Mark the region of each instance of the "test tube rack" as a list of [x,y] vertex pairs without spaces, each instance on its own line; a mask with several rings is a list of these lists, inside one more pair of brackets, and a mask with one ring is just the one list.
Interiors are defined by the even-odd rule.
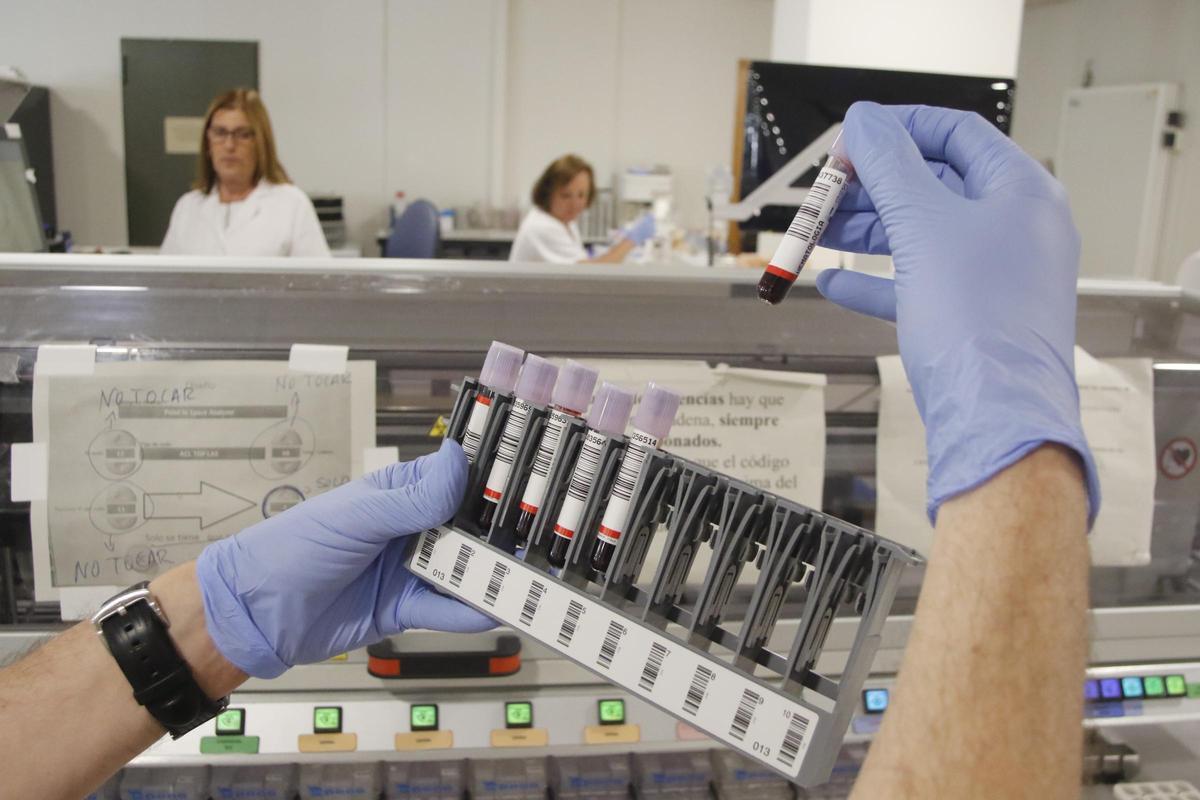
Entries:
[[[469,476],[465,501],[451,523],[418,536],[410,556],[409,569],[435,586],[528,635],[601,677],[622,687],[804,787],[824,783],[829,777],[879,643],[880,633],[904,571],[922,561],[916,552],[858,527],[671,454],[656,450],[645,462],[634,486],[630,521],[605,574],[594,572],[589,558],[626,443],[624,437],[607,439],[565,566],[555,574],[547,558],[557,517],[587,428],[583,420],[572,421],[549,471],[548,490],[519,557],[515,532],[518,504],[549,411],[541,407],[532,411],[491,525],[481,528],[482,492],[513,396],[497,393]],[[842,609],[854,610],[859,622],[846,664],[836,679],[815,671],[816,664],[834,616]],[[787,654],[766,647],[790,591],[802,600],[798,632]],[[761,574],[741,620],[727,618],[726,609],[743,567],[755,560]],[[479,383],[468,377],[463,382],[445,435],[461,441]],[[685,580],[703,543],[712,549],[705,579],[695,600],[685,601]],[[651,539],[661,525],[666,527],[663,555],[645,589],[640,576]]]

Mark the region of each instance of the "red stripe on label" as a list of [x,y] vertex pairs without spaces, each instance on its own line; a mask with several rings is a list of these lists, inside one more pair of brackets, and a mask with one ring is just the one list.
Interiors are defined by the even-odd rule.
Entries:
[[555,524],[554,532],[558,535],[568,539],[572,539],[574,535],[574,531]]
[[769,264],[766,269],[766,272],[781,278],[793,283],[796,279],[798,274],[773,265]]
[[603,525],[599,526],[599,533],[608,537],[615,541],[619,539],[621,535],[621,531],[614,530]]
[[501,493],[489,488],[485,488],[483,493],[485,498],[490,500],[499,501],[501,498]]
[[482,405],[486,406],[490,406],[492,402],[492,398],[482,395],[477,395],[476,402]]
[[519,508],[523,511],[527,512],[531,514],[536,514],[538,510],[538,507],[532,505],[524,502],[519,503]]

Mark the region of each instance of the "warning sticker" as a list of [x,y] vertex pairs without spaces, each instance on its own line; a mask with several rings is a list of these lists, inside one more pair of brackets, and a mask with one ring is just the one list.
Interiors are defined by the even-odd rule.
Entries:
[[1160,472],[1169,479],[1180,479],[1186,476],[1195,468],[1198,458],[1197,447],[1194,441],[1185,437],[1177,437],[1167,442],[1160,453],[1159,460]]

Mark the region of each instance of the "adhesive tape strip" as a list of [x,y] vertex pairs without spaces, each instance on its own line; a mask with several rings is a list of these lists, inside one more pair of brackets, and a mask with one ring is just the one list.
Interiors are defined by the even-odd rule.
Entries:
[[398,461],[399,457],[398,446],[376,447],[363,449],[363,472],[366,474],[390,465]]
[[88,344],[52,344],[39,346],[35,368],[35,375],[80,375],[93,374],[95,369],[96,346]]
[[48,446],[43,441],[34,443],[14,443],[11,448],[11,501],[16,503],[47,500],[48,468]]
[[348,346],[301,344],[292,344],[289,357],[288,370],[296,372],[331,374],[341,373],[346,371],[349,352]]

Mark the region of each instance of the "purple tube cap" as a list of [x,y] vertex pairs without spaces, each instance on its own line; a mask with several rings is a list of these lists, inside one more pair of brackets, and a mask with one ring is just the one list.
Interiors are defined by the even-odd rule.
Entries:
[[516,396],[536,406],[545,406],[549,401],[559,372],[558,367],[541,357],[530,353],[524,363],[515,390]]
[[633,422],[633,427],[658,439],[664,438],[670,430],[682,398],[677,392],[649,381],[646,387]]
[[480,383],[496,392],[507,393],[512,391],[516,383],[524,354],[523,350],[498,341],[493,341],[490,347],[480,374]]
[[601,433],[614,437],[623,435],[634,401],[634,395],[613,384],[606,382],[601,385],[593,402],[588,418],[589,427]]
[[561,370],[552,394],[552,404],[581,414],[589,408],[599,371],[573,360],[568,360]]

